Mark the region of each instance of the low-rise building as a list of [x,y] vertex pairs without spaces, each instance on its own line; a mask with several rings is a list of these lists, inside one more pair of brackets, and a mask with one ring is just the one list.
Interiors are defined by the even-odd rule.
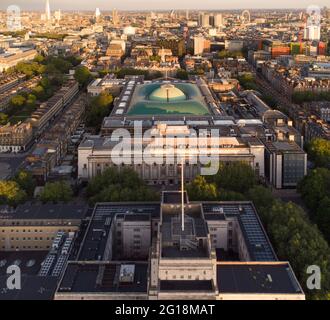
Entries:
[[19,62],[32,60],[36,57],[37,53],[37,51],[33,49],[27,48],[25,48],[15,52],[7,52],[3,54],[0,54],[0,72],[3,72],[7,70],[12,67],[15,67]]
[[11,152],[16,153],[25,151],[31,143],[33,139],[33,130],[31,124],[28,122],[24,122],[13,125],[8,124],[0,127],[0,152]]
[[296,188],[298,184],[304,177],[307,173],[307,155],[295,142],[279,141],[274,142],[268,141],[264,141],[265,147],[265,175],[268,180],[274,187],[279,189],[284,188]]
[[77,94],[79,90],[79,84],[75,81],[70,81],[64,85],[57,93],[46,102],[40,105],[40,107],[34,112],[32,114],[30,118],[31,123],[34,129],[37,134],[41,134],[49,125],[60,113],[66,105],[72,101],[72,100]]
[[81,223],[86,213],[87,209],[86,204],[35,204],[27,203],[14,209],[5,209],[0,212],[0,247],[1,251],[46,251],[50,250],[53,241],[56,235],[59,231],[68,232],[74,232],[78,231]]
[[[181,192],[164,192],[161,203],[104,203],[96,205],[77,257],[69,262],[57,289],[54,299],[63,300],[93,299],[112,300],[165,300],[170,299],[223,300],[227,299],[248,300],[252,299],[263,300],[305,300],[305,295],[288,261],[279,262],[252,203],[248,202],[190,202],[185,193],[181,203]],[[89,281],[84,281],[88,275]]]

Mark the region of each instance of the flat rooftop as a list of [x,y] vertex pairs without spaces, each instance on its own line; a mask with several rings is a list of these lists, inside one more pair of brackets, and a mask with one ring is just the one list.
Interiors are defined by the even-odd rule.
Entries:
[[236,218],[243,234],[245,242],[247,246],[251,260],[254,261],[277,261],[277,257],[274,251],[266,233],[255,209],[251,202],[211,202],[206,202],[202,203],[204,214],[206,220],[224,220],[228,217],[232,217]]
[[78,258],[79,261],[94,261],[104,258],[106,244],[112,223],[116,215],[125,214],[125,219],[132,221],[136,220],[145,221],[151,218],[159,218],[160,212],[160,203],[154,203],[113,203],[103,204],[101,203],[96,205],[85,236],[79,251]]
[[66,271],[59,286],[58,293],[85,293],[89,292],[108,293],[121,293],[129,292],[136,293],[147,293],[148,285],[148,263],[130,263],[130,265],[135,265],[133,281],[129,282],[121,282],[119,276],[120,268],[122,264],[118,263],[105,264],[101,262],[98,264],[86,264],[75,262],[70,262],[67,267]]
[[5,276],[8,266],[14,265],[14,264],[19,266],[23,275],[37,275],[41,267],[41,264],[47,255],[49,251],[20,251],[4,252],[0,251],[0,276]]
[[274,294],[292,294],[299,293],[303,294],[301,287],[296,279],[292,270],[288,263],[277,263],[273,264],[224,264],[217,264],[217,278],[219,293],[251,293]]
[[[53,298],[56,288],[58,278],[49,276],[45,277],[38,276],[38,273],[41,268],[41,264],[49,253],[46,251],[21,251],[19,252],[0,252],[0,300],[50,300]],[[8,267],[12,265],[17,265],[20,267],[22,276],[21,285],[21,290],[9,290],[6,285],[8,277],[6,272]]]
[[24,219],[28,220],[57,219],[83,219],[87,211],[88,207],[86,204],[77,204],[73,203],[59,204],[36,204],[26,203],[26,204],[18,206],[16,210],[5,213],[5,212],[0,213],[0,219]]
[[43,277],[37,276],[23,275],[21,281],[22,290],[9,290],[5,287],[8,276],[0,276],[0,300],[52,300],[56,291],[57,283],[58,278],[54,277]]

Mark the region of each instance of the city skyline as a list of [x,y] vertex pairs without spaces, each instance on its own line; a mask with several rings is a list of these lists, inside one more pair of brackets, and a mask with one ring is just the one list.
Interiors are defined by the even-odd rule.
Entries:
[[[97,6],[101,10],[109,11],[116,7],[119,10],[140,10],[142,6],[145,11],[150,10],[168,10],[172,9],[179,10],[187,9],[224,10],[255,9],[293,9],[306,8],[311,5],[318,5],[321,7],[327,6],[327,1],[318,1],[318,3],[312,3],[306,0],[300,1],[293,1],[288,5],[287,1],[281,0],[277,1],[276,4],[272,3],[266,3],[260,0],[255,0],[247,2],[240,0],[234,0],[229,3],[224,1],[206,0],[201,3],[194,0],[190,1],[184,0],[178,5],[176,1],[171,0],[167,1],[160,1],[156,3],[149,0],[143,0],[138,2],[133,0],[127,0],[124,4],[120,1],[116,0],[109,3],[104,0],[97,0],[92,3],[85,1],[73,4],[63,0],[52,0],[50,3],[50,9],[55,10],[59,9],[66,10],[89,10],[94,11]],[[45,7],[45,0],[31,0],[27,2],[22,0],[16,0],[14,4],[11,0],[4,0],[0,6],[0,10],[6,10],[7,7],[11,5],[18,5],[23,10],[30,10],[43,11]]]
[[[43,0],[0,0],[0,300],[109,300],[118,305],[110,315],[130,317],[166,314],[183,318],[192,315],[220,314],[223,300],[330,300],[330,6],[323,0],[317,5],[309,1],[213,0],[198,1],[104,0],[87,1]],[[137,310],[139,301],[146,305]],[[174,300],[189,301],[177,304]]]

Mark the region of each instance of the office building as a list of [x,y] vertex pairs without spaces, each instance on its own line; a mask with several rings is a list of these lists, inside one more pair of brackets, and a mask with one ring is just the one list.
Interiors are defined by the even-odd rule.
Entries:
[[[305,296],[288,262],[279,261],[263,228],[253,204],[249,202],[228,202],[208,203],[190,202],[185,193],[181,206],[181,192],[163,192],[161,203],[137,203],[133,205],[127,203],[97,204],[76,259],[69,261],[55,295],[55,299],[78,300],[98,299],[111,300],[165,300],[169,299],[212,300],[275,300],[279,299],[290,300],[304,300]],[[129,253],[128,260],[125,253]]]

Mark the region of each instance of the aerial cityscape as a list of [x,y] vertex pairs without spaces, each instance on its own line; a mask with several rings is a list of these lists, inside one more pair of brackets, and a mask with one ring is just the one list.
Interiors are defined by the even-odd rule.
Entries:
[[[0,2],[0,300],[195,300],[330,300],[330,11],[325,0],[313,5],[306,1],[267,3],[258,0],[246,1],[164,1],[154,2],[150,0],[74,2],[55,0],[5,1]],[[196,307],[186,305],[187,309],[176,309],[177,314],[201,313],[207,305]]]

